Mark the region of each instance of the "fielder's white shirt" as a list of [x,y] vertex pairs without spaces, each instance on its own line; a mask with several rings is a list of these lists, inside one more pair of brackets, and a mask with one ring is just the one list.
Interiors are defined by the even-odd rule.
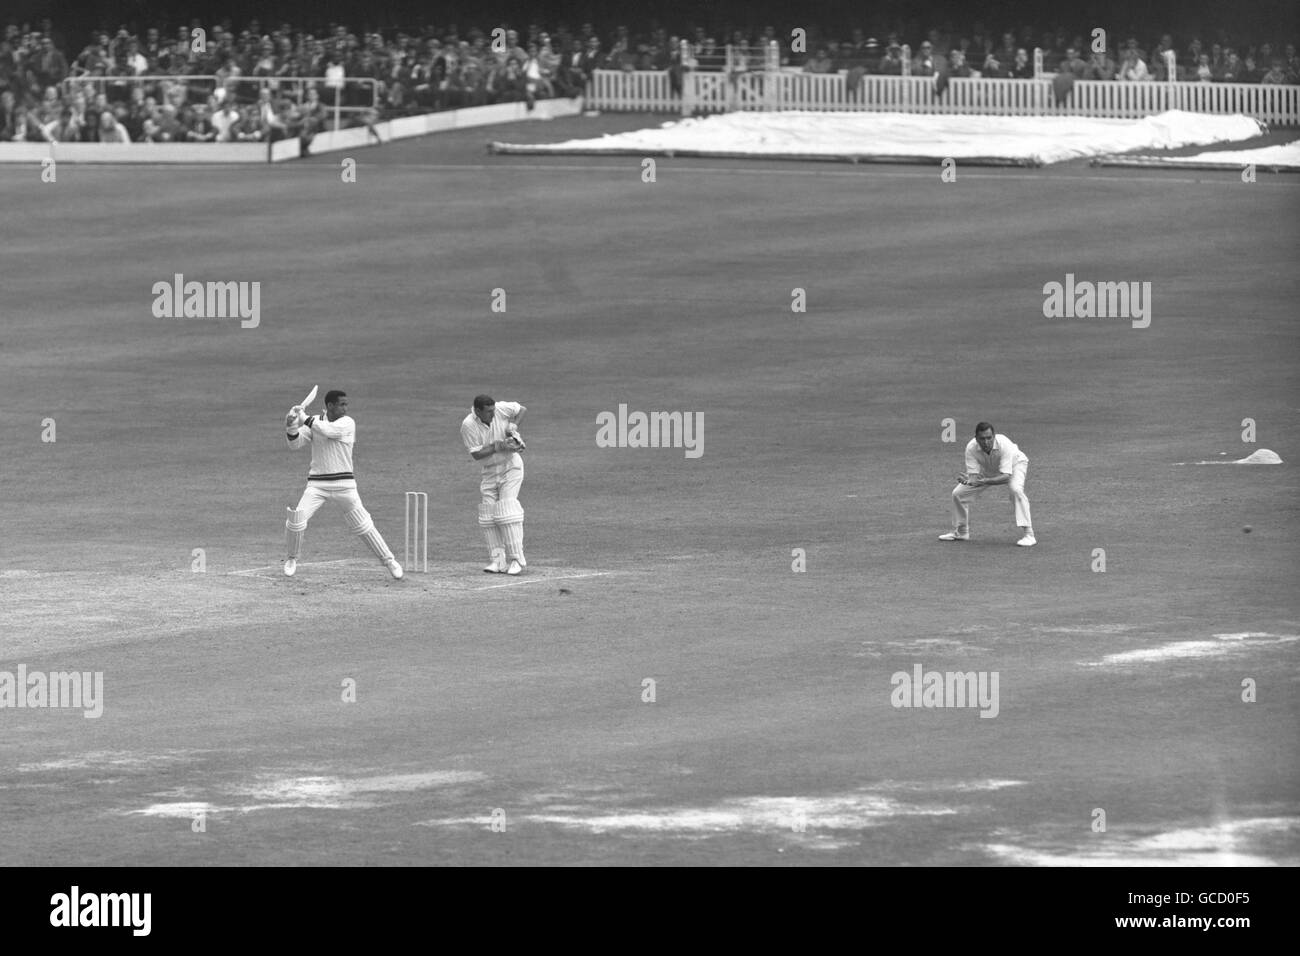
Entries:
[[984,477],[994,477],[1000,474],[1012,474],[1015,465],[1021,463],[1028,464],[1028,458],[1013,441],[1004,435],[995,433],[992,451],[986,455],[979,447],[977,439],[972,438],[966,447],[965,456],[967,473],[978,473]]
[[347,415],[343,415],[332,423],[323,416],[313,417],[310,428],[302,426],[295,438],[288,438],[289,446],[294,449],[302,447],[304,443],[311,443],[311,464],[308,477],[308,481],[354,481],[353,452],[356,428],[354,419]]
[[[506,437],[508,425],[513,423],[522,411],[522,405],[514,402],[500,401],[495,404],[495,412],[491,425],[484,425],[473,408],[461,424],[461,436],[468,453]],[[499,468],[510,464],[512,460],[518,457],[518,452],[502,451],[477,460],[486,470]]]

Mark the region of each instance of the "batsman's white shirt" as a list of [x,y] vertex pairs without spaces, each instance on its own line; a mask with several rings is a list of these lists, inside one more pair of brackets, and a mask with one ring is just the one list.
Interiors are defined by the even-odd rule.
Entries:
[[[461,424],[461,436],[468,453],[506,437],[508,425],[513,423],[522,410],[522,405],[514,402],[500,401],[495,404],[495,412],[491,425],[484,425],[473,409]],[[483,467],[484,473],[501,473],[513,465],[522,467],[522,459],[517,451],[501,451],[477,460]]]
[[986,455],[980,448],[977,439],[972,438],[966,447],[965,453],[966,469],[967,473],[977,473],[984,477],[994,477],[1000,474],[1013,474],[1015,464],[1028,464],[1028,458],[1013,441],[1004,435],[995,433],[992,451]]
[[296,438],[287,439],[291,448],[300,448],[304,443],[311,442],[311,464],[308,477],[308,482],[340,482],[342,487],[349,483],[355,488],[355,476],[353,470],[353,453],[356,429],[355,421],[349,416],[343,415],[332,423],[322,416],[313,418],[310,429],[305,425],[301,427]]

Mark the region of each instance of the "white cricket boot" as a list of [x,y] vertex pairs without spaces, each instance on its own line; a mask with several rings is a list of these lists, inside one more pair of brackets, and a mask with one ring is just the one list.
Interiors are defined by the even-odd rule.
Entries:
[[518,560],[511,560],[508,568],[506,572],[509,575],[517,575],[521,573],[522,568]]
[[488,573],[503,573],[506,569],[506,563],[504,551],[493,551],[490,563],[482,569]]
[[1016,543],[1018,546],[1029,547],[1036,545],[1036,538],[1031,528],[1024,529],[1025,532],[1023,537],[1019,539]]
[[295,558],[289,558],[284,562],[283,571],[285,576],[292,577],[296,573],[297,561]]
[[969,540],[970,536],[969,532],[961,533],[955,531],[940,535],[938,540],[945,541],[965,541]]

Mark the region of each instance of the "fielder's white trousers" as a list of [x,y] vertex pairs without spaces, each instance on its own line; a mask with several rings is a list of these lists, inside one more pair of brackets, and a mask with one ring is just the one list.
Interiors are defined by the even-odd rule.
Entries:
[[[1028,464],[1023,462],[1013,466],[1013,472],[1007,485],[1010,499],[1014,506],[1016,525],[1025,529],[1032,529],[1030,504],[1024,490]],[[969,534],[969,503],[975,496],[998,486],[983,486],[975,487],[958,483],[952,491],[952,514],[954,530],[961,534]]]

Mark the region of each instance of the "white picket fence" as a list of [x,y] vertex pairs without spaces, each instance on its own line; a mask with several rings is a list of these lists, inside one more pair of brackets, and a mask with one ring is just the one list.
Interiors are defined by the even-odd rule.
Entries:
[[943,93],[936,93],[933,78],[865,75],[851,88],[846,74],[810,74],[789,71],[721,72],[686,71],[682,78],[682,95],[673,95],[668,72],[594,71],[585,99],[588,108],[616,111],[680,112],[684,115],[743,110],[886,111],[925,113],[1007,115],[1066,115],[1121,118],[1141,117],[1170,110],[1220,114],[1240,113],[1273,125],[1300,125],[1300,86],[1185,82],[1077,81],[1067,99],[1058,105],[1050,78],[1024,79],[952,78]]
[[682,98],[672,93],[668,71],[646,71],[594,70],[585,92],[585,104],[588,108],[624,112],[676,112],[682,108]]

